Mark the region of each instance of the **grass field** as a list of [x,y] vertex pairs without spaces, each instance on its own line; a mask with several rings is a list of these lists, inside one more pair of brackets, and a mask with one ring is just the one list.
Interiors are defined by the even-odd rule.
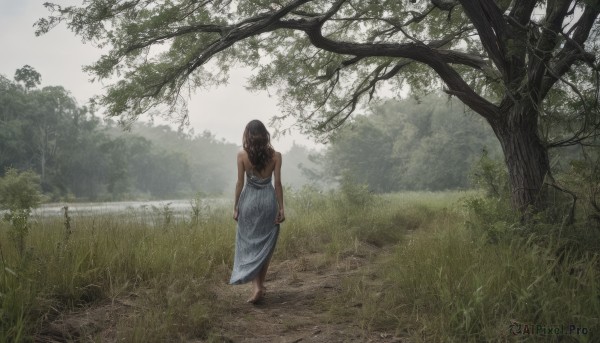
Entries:
[[[287,221],[283,226],[273,262],[292,261],[333,265],[351,254],[365,256],[368,262],[343,280],[343,285],[337,295],[323,303],[331,322],[352,322],[366,332],[386,332],[413,342],[550,341],[592,342],[600,338],[600,311],[598,253],[570,254],[561,240],[553,237],[527,236],[491,241],[488,232],[475,228],[466,199],[477,198],[477,193],[454,192],[438,193],[404,193],[376,196],[358,187],[340,192],[323,194],[311,188],[286,193]],[[62,218],[42,219],[33,222],[21,255],[9,235],[8,222],[0,224],[1,263],[0,278],[0,341],[125,341],[130,342],[215,341],[215,327],[227,313],[215,301],[214,288],[225,288],[232,262],[235,227],[229,206],[206,207],[186,217],[176,217],[165,208],[148,215],[137,213],[71,218],[69,234]],[[57,328],[56,322],[67,313],[81,311],[125,300],[135,302],[135,311],[122,310],[109,335],[95,327]],[[317,261],[305,257],[317,255],[322,257]]]

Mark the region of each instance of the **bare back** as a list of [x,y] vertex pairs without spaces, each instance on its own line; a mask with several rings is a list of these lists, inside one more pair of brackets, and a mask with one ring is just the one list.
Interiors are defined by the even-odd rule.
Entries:
[[276,168],[279,160],[281,162],[281,153],[275,152],[273,157],[269,163],[265,167],[261,172],[257,171],[252,164],[249,159],[248,155],[246,151],[242,150],[240,153],[244,171],[247,174],[251,174],[263,179],[270,177],[274,172]]

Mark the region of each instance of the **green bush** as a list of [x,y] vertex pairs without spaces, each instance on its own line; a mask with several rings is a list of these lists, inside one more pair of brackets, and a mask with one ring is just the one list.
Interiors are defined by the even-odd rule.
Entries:
[[491,158],[487,150],[483,150],[482,154],[479,160],[474,163],[470,173],[471,184],[476,188],[484,190],[488,196],[505,199],[510,195],[507,169],[503,161]]
[[5,173],[4,177],[0,178],[0,207],[11,210],[24,209],[31,209],[36,207],[41,203],[40,182],[40,177],[34,172],[29,170],[21,172],[10,167]]
[[[577,219],[584,222],[595,229],[600,229],[600,147],[596,149],[584,154],[581,158],[570,161],[568,169],[556,176],[557,181],[577,197]],[[571,196],[568,200],[572,200]]]
[[526,235],[524,228],[521,224],[518,216],[511,207],[507,199],[478,195],[470,195],[463,198],[461,202],[464,212],[464,224],[466,228],[478,233],[483,234],[489,243],[497,243],[500,241],[510,241],[517,235]]
[[364,207],[372,203],[374,198],[373,193],[369,190],[369,186],[366,184],[358,182],[352,177],[347,173],[343,177],[340,186],[341,193],[342,193],[346,202],[347,202],[352,206],[360,207]]
[[0,206],[8,210],[3,219],[11,224],[9,232],[11,239],[15,244],[20,255],[23,255],[25,248],[25,240],[30,230],[29,219],[32,208],[37,207],[41,201],[40,184],[40,177],[32,171],[19,172],[15,169],[7,169],[4,177],[0,179]]

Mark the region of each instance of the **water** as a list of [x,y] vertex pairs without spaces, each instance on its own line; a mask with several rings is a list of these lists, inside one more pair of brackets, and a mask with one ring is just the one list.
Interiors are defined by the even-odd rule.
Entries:
[[[112,202],[64,203],[54,203],[44,204],[32,211],[33,216],[45,217],[64,216],[64,207],[68,206],[69,215],[80,216],[84,216],[114,214],[125,214],[133,212],[152,212],[164,210],[166,206],[174,215],[191,213],[192,209],[193,200],[171,200],[149,201],[134,201]],[[223,205],[228,201],[225,199],[218,199],[213,198],[209,199],[201,199],[200,205],[218,206]]]

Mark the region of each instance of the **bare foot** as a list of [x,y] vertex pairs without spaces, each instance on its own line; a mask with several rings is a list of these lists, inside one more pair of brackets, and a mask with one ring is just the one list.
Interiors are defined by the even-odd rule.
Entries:
[[256,304],[263,300],[264,296],[266,292],[266,288],[263,287],[256,290],[254,292],[253,296],[247,300],[247,302],[252,304]]

